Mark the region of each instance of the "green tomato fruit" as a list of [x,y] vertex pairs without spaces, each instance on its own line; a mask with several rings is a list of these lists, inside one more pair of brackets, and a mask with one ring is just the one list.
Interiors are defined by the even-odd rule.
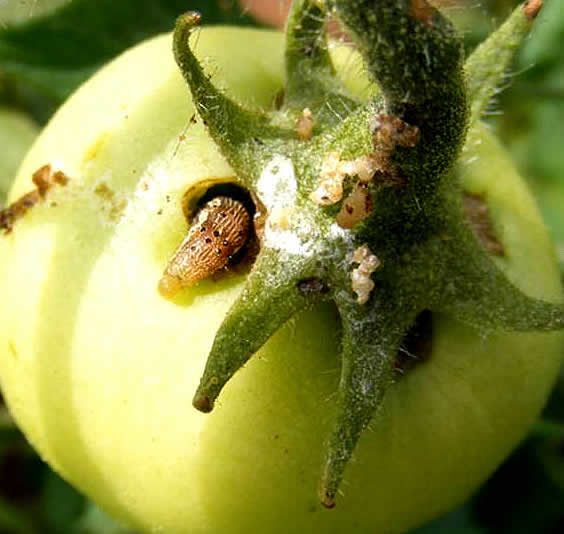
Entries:
[[[427,520],[467,498],[521,440],[540,411],[558,371],[563,340],[561,334],[478,332],[445,315],[434,315],[431,359],[413,368],[390,389],[371,428],[364,433],[345,475],[343,495],[335,509],[327,510],[318,503],[316,491],[324,443],[335,414],[335,396],[340,374],[338,315],[331,304],[320,305],[291,319],[226,386],[212,415],[193,410],[191,402],[215,334],[231,303],[240,292],[246,275],[239,272],[202,282],[169,302],[156,291],[165,264],[186,230],[180,199],[190,186],[211,178],[229,178],[234,174],[200,123],[189,122],[195,111],[171,54],[168,34],[133,48],[99,72],[60,109],[25,159],[10,196],[14,200],[31,189],[31,175],[47,163],[70,179],[66,185],[56,185],[0,239],[0,373],[2,389],[12,413],[32,444],[54,469],[110,513],[141,531],[173,534],[270,533],[400,533]],[[498,143],[483,127],[473,131],[471,152],[461,172],[465,189],[487,198],[493,226],[506,252],[499,262],[511,280],[530,295],[558,301],[561,289],[551,243],[531,197]],[[256,30],[205,28],[198,35],[196,49],[217,82],[237,101],[253,107],[270,107],[283,83],[280,34]],[[358,64],[343,50],[334,52],[341,74],[358,72]]]

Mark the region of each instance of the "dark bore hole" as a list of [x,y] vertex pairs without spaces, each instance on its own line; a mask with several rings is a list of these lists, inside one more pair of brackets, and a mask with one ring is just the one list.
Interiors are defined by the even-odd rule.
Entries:
[[316,278],[309,278],[300,281],[297,285],[298,291],[304,296],[314,295],[319,294],[326,294],[329,290],[328,286],[320,279]]
[[425,310],[417,316],[414,323],[405,336],[399,351],[398,351],[394,365],[396,372],[401,375],[405,374],[415,366],[426,361],[430,358],[432,350],[433,332],[433,320],[431,311]]

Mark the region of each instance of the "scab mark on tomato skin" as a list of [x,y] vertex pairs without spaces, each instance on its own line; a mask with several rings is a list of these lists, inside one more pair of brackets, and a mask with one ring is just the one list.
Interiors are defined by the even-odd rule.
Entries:
[[50,190],[57,185],[64,186],[68,183],[69,179],[62,171],[53,171],[50,164],[45,164],[32,174],[32,180],[35,186],[35,189],[25,194],[4,209],[0,211],[0,228],[4,229],[4,233],[7,234],[11,232],[16,221],[20,219],[32,208],[39,202],[45,199]]
[[505,252],[504,248],[500,240],[496,236],[490,216],[487,201],[483,195],[465,192],[463,195],[463,207],[465,216],[470,228],[475,236],[490,254],[498,256],[504,256]]
[[251,218],[249,213],[242,202],[226,196],[218,196],[205,203],[196,216],[186,236],[167,266],[158,286],[160,294],[166,298],[172,298],[180,289],[194,285],[198,281],[209,277],[225,267],[231,258],[235,254],[246,244],[251,232]]

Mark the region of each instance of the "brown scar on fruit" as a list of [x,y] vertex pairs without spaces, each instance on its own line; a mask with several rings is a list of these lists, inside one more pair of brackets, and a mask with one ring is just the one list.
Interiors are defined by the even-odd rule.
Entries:
[[432,6],[428,4],[427,0],[412,0],[409,9],[409,13],[411,17],[422,22],[428,26],[429,26],[433,23],[434,10]]
[[251,219],[249,213],[242,202],[226,196],[218,196],[207,202],[196,215],[184,239],[171,258],[158,284],[159,293],[164,297],[169,299],[175,296],[180,289],[191,286],[202,280],[211,276],[224,268],[231,258],[235,254],[246,244],[251,232]]
[[503,246],[496,236],[493,227],[490,217],[487,203],[483,195],[464,192],[463,197],[463,207],[466,219],[472,231],[476,237],[489,253],[502,257],[505,253]]
[[68,183],[69,179],[62,171],[53,172],[50,164],[45,164],[32,174],[32,180],[36,188],[28,193],[24,195],[4,209],[0,211],[0,226],[6,235],[11,232],[16,221],[20,219],[33,207],[39,202],[45,199],[49,191],[56,185],[64,186]]
[[[111,220],[118,220],[127,204],[126,199],[116,199],[116,193],[104,182],[100,182],[94,189],[94,193],[104,201],[108,211],[107,210],[108,215]],[[142,183],[141,187],[143,187]]]
[[523,10],[526,16],[529,20],[533,20],[536,18],[543,6],[543,0],[527,0],[523,5]]
[[305,141],[309,140],[313,134],[313,130],[315,122],[311,110],[308,108],[304,108],[301,114],[296,121],[296,132],[300,140]]

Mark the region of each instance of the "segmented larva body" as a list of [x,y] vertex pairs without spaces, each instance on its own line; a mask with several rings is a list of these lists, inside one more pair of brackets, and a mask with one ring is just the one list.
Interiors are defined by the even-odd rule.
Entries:
[[184,287],[188,287],[224,268],[231,257],[235,254],[245,245],[250,233],[251,218],[243,203],[239,201],[226,196],[218,196],[206,203],[197,214],[184,239],[169,262],[159,283],[159,290],[162,295],[168,298],[172,297],[179,290]]

